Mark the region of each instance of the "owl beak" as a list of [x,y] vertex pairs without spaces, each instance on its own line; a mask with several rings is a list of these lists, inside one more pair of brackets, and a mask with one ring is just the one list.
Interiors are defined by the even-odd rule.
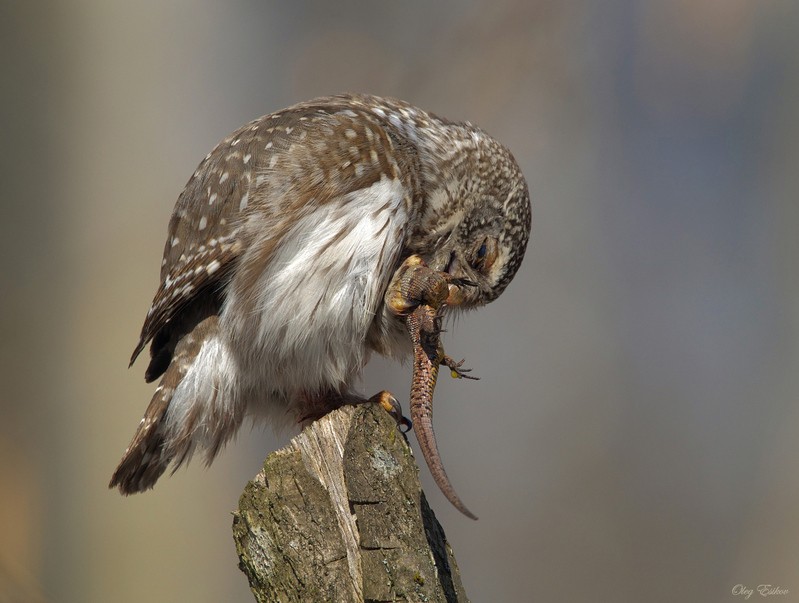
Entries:
[[449,291],[447,299],[445,303],[449,306],[460,306],[467,300],[467,296],[464,291],[466,287],[476,287],[477,283],[467,279],[456,278],[458,279],[453,279],[449,286]]
[[462,288],[460,286],[453,284],[449,284],[449,294],[446,301],[446,305],[452,307],[459,306],[463,303],[465,298]]
[[449,306],[459,306],[467,301],[467,296],[463,290],[467,287],[474,287],[478,284],[468,279],[455,277],[453,275],[459,268],[459,261],[454,252],[450,256],[449,261],[444,271],[452,277],[449,286],[449,291],[447,299],[445,303]]

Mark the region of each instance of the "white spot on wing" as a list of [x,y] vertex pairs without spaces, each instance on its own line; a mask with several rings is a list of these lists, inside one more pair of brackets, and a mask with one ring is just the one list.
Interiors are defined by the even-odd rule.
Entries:
[[213,260],[206,268],[207,273],[210,275],[214,273],[219,269],[221,265],[219,261],[217,260]]
[[198,228],[199,230],[203,230],[206,228],[207,224],[207,218],[204,216],[202,216],[199,222]]

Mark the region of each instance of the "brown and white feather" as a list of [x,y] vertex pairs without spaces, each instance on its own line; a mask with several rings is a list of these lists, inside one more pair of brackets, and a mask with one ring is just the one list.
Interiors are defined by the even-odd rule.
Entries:
[[[265,417],[274,424],[298,421],[306,400],[347,400],[353,383],[372,351],[399,358],[412,348],[400,320],[386,308],[383,297],[391,277],[404,258],[417,253],[439,270],[467,264],[457,245],[467,245],[482,229],[495,228],[501,215],[520,225],[515,231],[500,225],[506,244],[504,262],[468,301],[476,305],[494,298],[512,277],[524,252],[529,228],[529,201],[523,177],[507,150],[474,126],[445,120],[400,101],[364,95],[344,95],[313,100],[255,120],[230,135],[205,157],[182,191],[169,224],[161,270],[161,281],[146,318],[131,363],[151,341],[147,381],[163,377],[147,412],[111,483],[126,493],[150,487],[171,461],[178,465],[202,447],[209,462],[247,416]],[[462,228],[471,219],[477,233]]]

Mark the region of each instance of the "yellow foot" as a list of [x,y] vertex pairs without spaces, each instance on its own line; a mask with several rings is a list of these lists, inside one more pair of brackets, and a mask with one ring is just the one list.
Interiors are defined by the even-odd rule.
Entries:
[[411,421],[403,415],[401,406],[399,402],[390,392],[383,390],[370,398],[369,402],[377,403],[389,413],[393,417],[396,422],[398,427],[403,433],[407,433],[412,427]]
[[421,304],[427,304],[437,310],[443,305],[449,294],[449,285],[453,278],[449,274],[433,270],[426,265],[420,256],[412,255],[405,260],[395,274],[390,284],[385,297],[386,304],[394,314],[403,316],[408,314]]

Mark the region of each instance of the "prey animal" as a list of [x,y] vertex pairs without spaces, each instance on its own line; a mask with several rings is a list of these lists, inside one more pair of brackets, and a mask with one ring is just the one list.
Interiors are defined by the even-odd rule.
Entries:
[[472,309],[498,298],[516,274],[525,253],[532,222],[528,187],[512,154],[491,136],[469,123],[452,122],[398,100],[349,93],[312,100],[254,120],[227,137],[206,156],[181,192],[169,224],[159,284],[130,363],[150,344],[146,381],[160,380],[145,414],[110,483],[125,495],[150,489],[170,465],[174,470],[200,450],[209,464],[247,418],[276,426],[309,422],[345,404],[378,401],[402,421],[398,401],[386,391],[365,399],[352,386],[372,352],[397,359],[413,355],[411,415],[423,454],[438,485],[453,504],[472,517],[446,479],[432,432],[432,395],[440,363],[448,366],[456,377],[465,373],[444,353],[438,336],[443,309]]

